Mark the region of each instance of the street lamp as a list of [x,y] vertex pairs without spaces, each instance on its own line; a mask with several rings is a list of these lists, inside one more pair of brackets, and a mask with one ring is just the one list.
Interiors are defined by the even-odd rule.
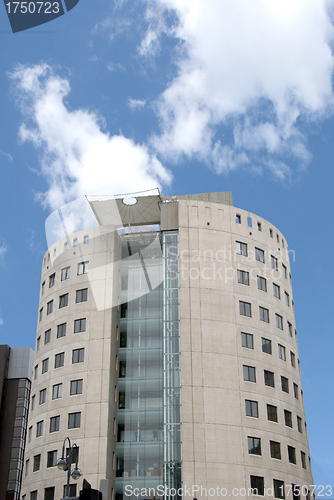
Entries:
[[[59,469],[63,471],[67,471],[67,483],[65,493],[65,498],[69,498],[69,492],[70,475],[74,480],[78,480],[82,474],[78,466],[78,452],[76,458],[76,463],[75,467],[71,472],[72,457],[74,449],[78,449],[78,446],[74,443],[72,446],[70,440],[67,436],[64,440],[62,448],[62,457],[57,461],[57,465]],[[69,451],[67,457],[65,457],[65,450],[66,440],[68,440],[69,447]]]

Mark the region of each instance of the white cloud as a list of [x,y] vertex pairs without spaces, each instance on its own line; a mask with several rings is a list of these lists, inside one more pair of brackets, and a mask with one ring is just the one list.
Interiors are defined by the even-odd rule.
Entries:
[[32,66],[18,66],[10,76],[13,80],[24,117],[20,130],[21,140],[32,142],[41,154],[41,168],[49,186],[48,190],[39,197],[45,205],[54,209],[86,194],[95,194],[102,191],[108,194],[115,194],[154,188],[171,182],[171,176],[154,155],[150,154],[148,148],[144,145],[137,144],[121,135],[112,136],[106,131],[102,131],[99,117],[94,113],[84,109],[70,110],[64,100],[71,90],[68,80],[55,74],[47,64]]
[[[333,28],[328,8],[334,4],[332,0],[229,0],[149,0],[148,10],[152,19],[153,5],[156,5],[156,23],[151,22],[138,52],[145,55],[151,44],[157,44],[162,31],[182,42],[178,63],[178,73],[156,102],[156,111],[162,122],[162,133],[152,136],[152,144],[160,153],[174,152],[190,156],[194,155],[210,163],[219,171],[227,171],[241,164],[251,165],[253,158],[263,156],[265,164],[271,158],[272,162],[270,167],[280,179],[290,176],[290,169],[285,163],[291,161],[303,166],[308,162],[310,155],[305,145],[306,139],[298,128],[300,120],[315,120],[333,111],[332,75],[333,71],[333,57],[331,47],[333,43]],[[177,28],[169,31],[161,30],[161,9],[177,14],[179,22]],[[227,128],[233,139],[226,139],[223,135],[223,128]]]
[[2,264],[4,260],[4,257],[7,251],[7,245],[3,243],[0,247],[0,264]]
[[125,70],[124,66],[120,63],[116,63],[110,62],[106,65],[108,71],[113,72],[119,71],[119,70],[123,71]]
[[0,317],[0,326],[3,325],[4,322],[2,317]]
[[147,100],[140,100],[134,99],[129,97],[128,99],[128,103],[129,107],[133,110],[136,109],[142,109],[145,107],[146,101]]
[[6,153],[0,149],[0,154],[1,154],[6,157],[8,161],[12,162],[13,161],[13,157],[8,153]]

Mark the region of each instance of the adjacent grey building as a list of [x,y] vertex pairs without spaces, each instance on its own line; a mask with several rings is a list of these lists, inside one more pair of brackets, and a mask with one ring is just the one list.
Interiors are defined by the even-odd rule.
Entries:
[[[49,248],[43,259],[38,320],[22,500],[51,500],[63,497],[66,475],[56,468],[65,436],[78,446],[78,462],[85,478],[98,490],[101,479],[108,481],[107,499],[142,498],[209,498],[213,496],[266,497],[311,499],[309,488],[313,483],[300,371],[288,245],[282,233],[265,219],[233,206],[231,193],[211,193],[165,198],[158,193],[134,198],[90,199],[89,203],[99,225],[61,238]],[[79,495],[80,486],[72,481],[71,496]]]

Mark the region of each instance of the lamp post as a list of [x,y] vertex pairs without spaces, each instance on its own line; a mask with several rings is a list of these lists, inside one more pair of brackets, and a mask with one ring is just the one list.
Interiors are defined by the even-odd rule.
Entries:
[[[72,446],[70,440],[67,436],[64,440],[62,448],[62,457],[57,461],[57,465],[59,469],[63,471],[67,471],[67,482],[65,494],[65,498],[69,498],[69,492],[70,475],[74,480],[78,480],[82,474],[78,466],[78,453],[76,456],[76,463],[75,468],[71,471],[72,458],[74,449],[78,449],[78,446],[74,443]],[[66,453],[65,444],[66,446],[66,440],[68,440],[69,447],[69,451],[67,457],[65,457]]]

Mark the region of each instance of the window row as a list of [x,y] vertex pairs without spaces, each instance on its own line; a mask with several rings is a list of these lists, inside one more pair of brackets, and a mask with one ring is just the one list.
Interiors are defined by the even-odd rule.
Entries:
[[[83,238],[83,244],[89,244],[89,235],[85,235]],[[44,257],[43,264],[44,266],[48,260],[49,262],[51,256],[49,251],[47,257]],[[73,247],[78,247],[79,243],[79,242],[78,238],[74,238],[73,241]],[[69,250],[69,241],[68,241],[64,243],[64,250],[67,251]],[[57,249],[55,247],[53,250],[53,257],[55,257],[57,253]]]
[[[250,285],[250,280],[249,273],[250,272],[238,269],[237,274],[238,283],[248,286]],[[267,279],[258,275],[257,276],[257,288],[262,291],[267,292]],[[273,283],[273,295],[280,300],[281,296],[281,289],[279,285]],[[290,297],[288,293],[284,290],[285,304],[289,307],[290,305]]]
[[[55,486],[50,486],[52,487],[48,487],[44,488],[44,495],[43,499],[46,500],[55,500]],[[69,487],[69,497],[77,497],[77,484],[70,484]],[[30,500],[37,500],[38,489],[30,492]],[[63,496],[65,499],[67,485],[63,485]],[[27,499],[26,495],[22,495],[22,500],[27,500]]]
[[[242,219],[241,214],[236,214],[236,218],[235,221],[237,224],[241,224],[242,223]],[[253,227],[253,224],[252,219],[249,215],[247,218],[247,223],[248,227]],[[262,222],[258,221],[257,222],[256,226],[258,231],[262,232]],[[271,228],[269,228],[269,234],[272,239],[273,237],[273,229]],[[278,244],[280,241],[280,237],[278,233],[276,233],[276,240]],[[285,247],[285,243],[283,237],[281,240],[283,249]]]
[[[243,365],[243,377],[245,381],[253,382],[256,383],[256,368],[253,366]],[[266,386],[275,387],[275,377],[274,372],[269,371],[264,369],[264,382]],[[289,393],[289,381],[287,377],[281,376],[281,388],[283,392]],[[297,400],[299,399],[299,388],[297,384],[293,382],[293,389],[294,395]]]
[[[259,406],[258,401],[256,401],[245,399],[245,411],[247,416],[255,418],[259,418]],[[278,418],[278,407],[274,405],[268,404],[266,405],[267,415],[267,420],[269,421],[278,423],[279,419]],[[293,423],[292,412],[285,409],[284,412],[284,422],[287,427],[293,428]],[[297,429],[299,433],[303,434],[303,429],[302,418],[297,415],[296,422],[297,420]]]
[[[249,250],[247,243],[236,241],[236,254],[243,256],[253,258],[258,262],[265,263],[265,253],[262,249],[255,247],[254,252]],[[278,258],[273,255],[270,255],[270,260],[271,268],[277,271],[279,270],[278,263]],[[288,275],[287,268],[282,262],[282,276],[287,279]]]
[[[240,315],[248,317],[252,317],[252,304],[248,302],[243,301],[239,301],[239,311]],[[259,320],[268,323],[270,323],[269,313],[269,309],[265,308],[266,307],[259,306]],[[275,321],[276,327],[282,330],[284,329],[283,323],[284,325],[283,317],[275,312]],[[287,320],[287,325],[290,337],[292,334],[292,330],[293,332],[292,324]]]
[[252,491],[252,496],[255,495],[273,497],[281,499],[285,499],[287,495],[290,499],[290,491],[292,494],[292,500],[301,500],[301,495],[303,495],[306,500],[311,500],[310,491],[306,485],[301,486],[293,484],[285,486],[284,481],[275,479],[274,478],[272,486],[266,489],[264,482],[264,477],[260,476],[256,476],[250,475],[250,483]]
[[[241,332],[241,343],[242,347],[250,349],[254,349],[254,335],[249,333]],[[261,337],[262,348],[262,352],[267,354],[272,355],[272,341],[267,338]],[[278,343],[278,355],[281,360],[286,361],[286,347]],[[290,358],[291,366],[295,368],[296,366],[296,356],[294,352],[290,350]]]
[[[68,413],[68,423],[67,428],[70,429],[76,428],[80,428],[81,424],[81,412]],[[60,416],[50,417],[50,422],[49,431],[50,433],[54,432],[59,431],[60,425]],[[44,432],[44,420],[42,420],[36,423],[36,437],[42,436]],[[33,427],[32,425],[28,431],[28,440],[30,441],[32,437]]]
[[[58,450],[47,451],[46,462],[46,467],[49,468],[53,467],[57,465],[58,455]],[[32,472],[37,472],[41,467],[41,454],[38,454],[33,457],[32,463],[33,462]],[[74,447],[72,451],[72,456],[71,463],[77,463],[79,456],[79,447]],[[30,473],[30,459],[25,460],[25,477]],[[66,447],[66,456],[68,456],[70,449]]]
[[[76,298],[75,303],[79,303],[87,301],[87,298],[88,290],[86,287],[85,289],[81,289],[76,291]],[[62,307],[67,307],[69,302],[69,293],[66,293],[59,296],[59,300],[58,305],[59,309],[64,308]],[[46,314],[48,315],[52,313],[54,309],[54,301],[53,299],[46,303]],[[39,321],[41,321],[43,317],[43,313],[44,309],[43,306],[39,311]]]
[[[261,438],[258,437],[248,436],[248,453],[254,455],[262,455],[261,442]],[[280,460],[282,459],[281,448],[281,443],[276,441],[271,441],[270,439],[269,443],[270,449],[270,454],[271,458],[274,458]],[[287,457],[289,462],[297,465],[296,448],[287,444]],[[306,470],[306,453],[302,451],[300,452],[301,458],[301,466]]]
[[[77,349],[73,349],[72,352],[72,364],[79,363],[84,361],[84,348],[79,348]],[[55,357],[54,368],[58,368],[64,366],[65,356],[65,352],[62,352],[55,355]],[[48,371],[49,369],[49,358],[46,358],[46,359],[42,361],[42,374]],[[36,379],[38,375],[38,369],[39,365],[34,366],[34,379]]]
[[[78,379],[70,382],[70,396],[75,395],[82,394],[83,379]],[[52,386],[52,400],[58,399],[62,397],[63,383],[59,383]],[[46,397],[47,389],[45,388],[39,391],[39,405],[43,405],[46,401]],[[32,410],[34,409],[36,396],[34,394],[32,397]]]

